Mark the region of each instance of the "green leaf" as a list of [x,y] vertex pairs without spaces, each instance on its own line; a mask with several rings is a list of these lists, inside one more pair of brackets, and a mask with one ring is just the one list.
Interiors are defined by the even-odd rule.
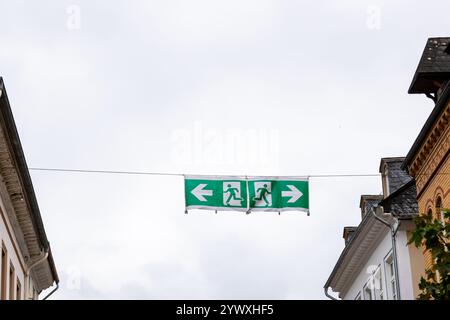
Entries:
[[[425,271],[426,279],[422,277],[419,283],[419,288],[421,292],[418,298],[427,300],[432,299],[437,300],[446,299],[450,299],[450,224],[443,224],[441,220],[434,219],[432,215],[420,215],[414,219],[416,228],[412,233],[408,243],[414,243],[416,247],[420,247],[425,246],[426,249],[430,251],[435,262],[432,267]],[[444,208],[444,216],[450,220],[450,211]],[[436,281],[437,277],[437,272],[439,272],[439,281]]]

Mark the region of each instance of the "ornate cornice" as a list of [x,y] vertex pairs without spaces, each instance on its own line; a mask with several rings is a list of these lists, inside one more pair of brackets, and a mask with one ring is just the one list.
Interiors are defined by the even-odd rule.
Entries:
[[449,124],[450,120],[450,102],[449,102],[439,118],[435,123],[421,147],[419,151],[415,156],[409,168],[410,173],[416,180],[417,192],[420,193],[428,181],[432,176],[446,155],[449,149],[450,139],[450,128]]
[[[429,140],[422,148],[418,155],[413,162],[413,166],[416,165],[417,169],[411,172],[414,177],[415,175],[417,192],[419,197],[425,187],[436,172],[447,156],[450,149],[450,127],[447,120],[445,128],[437,139],[437,131],[433,130],[433,133],[436,133],[434,137]],[[420,164],[416,164],[416,162],[420,162]],[[422,160],[420,160],[422,156]]]

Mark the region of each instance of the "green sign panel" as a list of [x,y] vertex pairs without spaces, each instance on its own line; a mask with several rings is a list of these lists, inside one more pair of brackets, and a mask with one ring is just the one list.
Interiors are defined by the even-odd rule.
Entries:
[[257,177],[255,178],[249,178],[248,184],[249,194],[249,206],[252,211],[281,211],[296,210],[309,212],[309,184],[307,178],[293,178],[263,177]]
[[185,191],[186,209],[234,210],[237,211],[282,211],[295,210],[309,212],[309,182],[307,178],[297,177],[252,177],[230,176],[186,176],[185,181]]
[[208,176],[188,176],[185,180],[185,189],[186,209],[202,209],[225,210],[247,211],[248,201],[246,181],[244,177],[228,176],[229,177],[222,176],[218,177]]

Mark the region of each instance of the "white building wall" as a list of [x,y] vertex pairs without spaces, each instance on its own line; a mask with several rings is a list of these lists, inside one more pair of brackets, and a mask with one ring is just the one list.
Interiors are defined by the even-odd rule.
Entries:
[[415,300],[412,280],[413,279],[411,266],[410,255],[407,245],[408,239],[406,231],[398,231],[396,236],[398,261],[399,277],[400,286],[401,290],[401,300]]
[[[10,264],[12,264],[15,272],[14,286],[16,286],[17,278],[20,282],[21,288],[21,294],[20,299],[23,300],[25,295],[24,296],[25,284],[25,276],[23,268],[19,260],[19,256],[20,252],[16,252],[16,250],[21,250],[13,245],[13,239],[10,238],[8,231],[8,226],[9,222],[2,199],[0,197],[0,247],[2,244],[5,246],[7,253],[7,262],[6,295],[7,299],[11,299],[10,294],[10,279],[9,274]],[[2,276],[0,267],[0,282]],[[15,296],[16,289],[14,287],[14,296]],[[13,234],[12,230],[10,229],[11,234]],[[17,299],[16,297],[12,298]],[[0,264],[1,266],[1,259]]]
[[[347,292],[343,298],[345,300],[355,300],[360,294],[362,299],[364,299],[363,292],[364,287],[372,277],[372,273],[379,267],[381,268],[382,287],[384,299],[392,300],[392,295],[389,289],[389,283],[386,277],[388,273],[386,269],[385,259],[390,253],[392,249],[392,240],[390,231],[386,229],[385,235],[355,279]],[[401,299],[413,299],[413,290],[410,265],[409,253],[406,245],[407,241],[407,236],[405,231],[397,231],[397,252],[399,264],[399,277],[401,293]]]

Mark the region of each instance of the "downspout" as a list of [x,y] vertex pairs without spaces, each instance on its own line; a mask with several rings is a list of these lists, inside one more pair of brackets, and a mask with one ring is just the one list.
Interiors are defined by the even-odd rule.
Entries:
[[327,287],[324,287],[324,292],[326,296],[327,297],[332,300],[339,300],[329,294],[328,292],[329,286],[325,286]]
[[385,220],[384,220],[378,216],[376,212],[383,214],[384,210],[383,206],[376,206],[374,211],[373,209],[373,215],[375,218],[377,220],[388,227],[391,231],[392,247],[393,261],[394,265],[394,269],[396,276],[396,286],[397,300],[401,300],[400,285],[399,279],[398,260],[397,253],[396,236],[397,230],[398,232],[399,223],[398,219],[393,218],[397,222],[396,224],[397,226],[395,227]]
[[[46,260],[48,256],[48,249],[41,258],[40,258],[29,267],[27,269],[25,275],[25,294],[28,295],[29,287],[29,280],[30,274],[33,268],[40,264]],[[42,256],[42,253],[41,254]]]
[[49,294],[44,297],[43,300],[47,300],[51,295],[59,289],[59,283],[56,283],[56,288],[52,290]]

